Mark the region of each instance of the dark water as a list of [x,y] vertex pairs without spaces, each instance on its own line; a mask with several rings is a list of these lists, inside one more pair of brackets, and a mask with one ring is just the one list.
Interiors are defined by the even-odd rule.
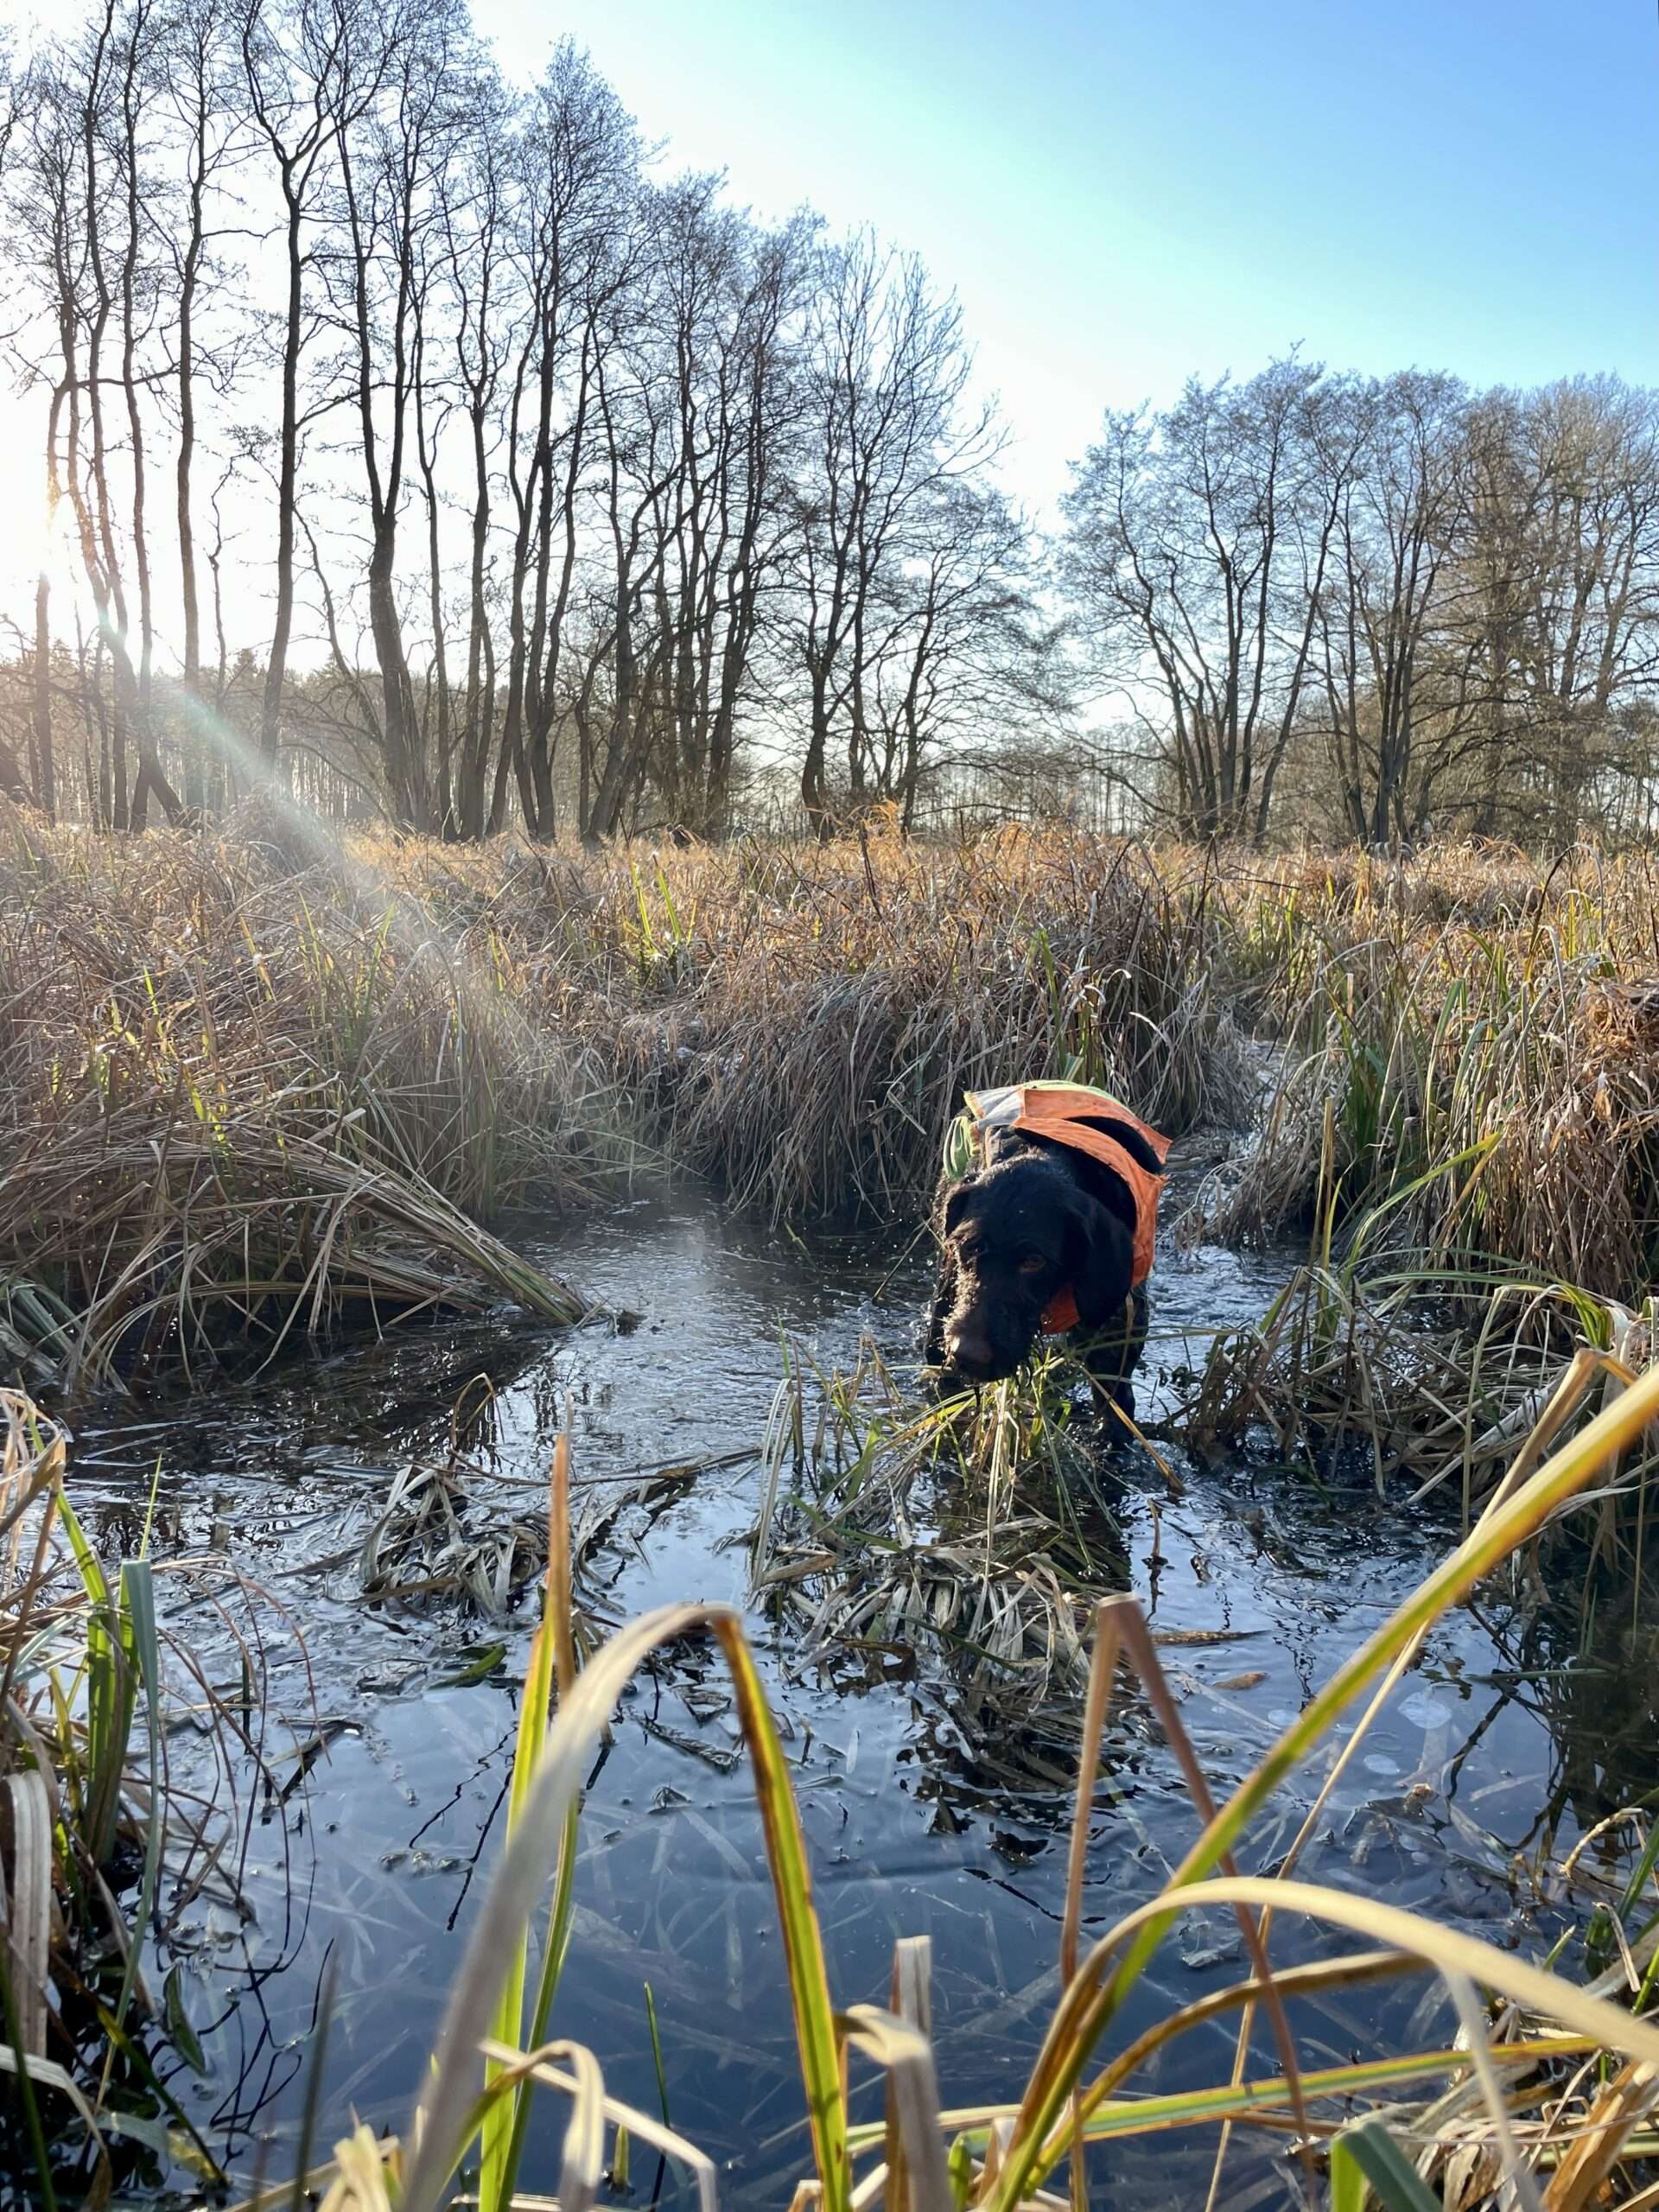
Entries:
[[[212,1881],[186,1905],[153,1974],[172,1967],[209,2068],[167,2076],[207,2142],[240,2176],[289,2171],[325,1975],[333,1980],[322,2143],[359,2118],[396,2127],[406,2114],[484,1876],[498,1848],[528,1624],[493,1624],[444,1598],[423,1610],[365,1605],[355,1554],[398,1468],[446,1454],[454,1398],[480,1373],[496,1383],[493,1417],[468,1442],[472,1492],[502,1523],[543,1512],[545,1469],[567,1394],[573,1406],[577,1503],[613,1497],[626,1470],[728,1454],[759,1441],[780,1367],[779,1332],[842,1363],[867,1332],[899,1358],[912,1357],[924,1271],[898,1236],[798,1242],[688,1197],[620,1207],[534,1251],[591,1291],[641,1314],[632,1334],[594,1327],[563,1338],[496,1325],[407,1336],[197,1399],[177,1418],[86,1420],[78,1430],[78,1490],[110,1554],[132,1546],[154,1481],[169,1619],[233,1704],[250,1620],[285,1726],[267,1729],[267,1786],[238,1758],[242,1910]],[[553,2029],[593,2046],[616,2095],[657,2108],[644,1986],[654,1992],[673,2125],[718,2158],[728,2202],[782,2205],[809,2162],[771,1887],[718,1661],[664,1662],[626,1702],[586,1799],[575,1934]],[[787,1733],[837,2001],[884,2000],[894,1939],[930,1935],[942,2088],[947,2106],[1016,2096],[1055,1996],[1070,1783],[1020,1758],[1007,1716],[976,1726],[943,1682],[836,1688],[755,1618],[769,1688]],[[1302,1872],[1410,1904],[1541,1954],[1561,1923],[1529,1865],[1644,1782],[1607,1771],[1620,1728],[1616,1679],[1561,1654],[1540,1673],[1540,1641],[1503,1594],[1445,1624],[1333,1800]],[[1150,1467],[1127,1469],[1122,1516],[1129,1580],[1160,1630],[1224,1630],[1226,1641],[1172,1643],[1163,1653],[1217,1795],[1243,1776],[1281,1726],[1446,1549],[1446,1525],[1390,1511],[1363,1485],[1330,1493],[1265,1465],[1188,1473],[1178,1501]],[[617,1619],[666,1599],[743,1599],[759,1476],[753,1459],[705,1471],[660,1508],[628,1505],[591,1563],[588,1605]],[[1155,1889],[1195,1832],[1186,1796],[1147,1714],[1132,1700],[1116,1716],[1091,1841],[1088,1904],[1094,1933]],[[1210,1332],[1262,1309],[1283,1264],[1205,1249],[1160,1262],[1151,1372],[1200,1358]],[[1453,2024],[1421,1981],[1334,1999],[1300,2016],[1305,2057],[1316,2065]],[[1195,2133],[1124,2147],[1102,2171],[1103,2203],[1202,2202],[1214,2137]],[[1243,1972],[1234,1925],[1191,1921],[1141,1985],[1133,2027]],[[1173,2048],[1143,2088],[1225,2082],[1233,2047],[1225,2022]],[[1270,2145],[1240,2150],[1229,2203],[1289,2202]],[[217,1607],[188,1563],[224,1553],[266,1596]],[[1294,1834],[1319,1776],[1301,1780],[1253,1840],[1253,1862],[1268,1864]],[[550,2097],[537,2117],[523,2185],[551,2190],[563,2116]],[[203,1733],[183,1726],[168,1745],[175,1772],[226,1801]],[[1284,1952],[1349,1947],[1294,1929]],[[635,2196],[649,2199],[656,2163],[635,2154]]]

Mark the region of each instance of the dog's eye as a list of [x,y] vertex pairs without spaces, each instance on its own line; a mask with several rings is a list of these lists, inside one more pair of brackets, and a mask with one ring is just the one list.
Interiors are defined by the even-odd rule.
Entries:
[[1034,1252],[1028,1252],[1021,1256],[1019,1262],[1019,1271],[1024,1274],[1034,1274],[1044,1271],[1048,1264],[1043,1255]]

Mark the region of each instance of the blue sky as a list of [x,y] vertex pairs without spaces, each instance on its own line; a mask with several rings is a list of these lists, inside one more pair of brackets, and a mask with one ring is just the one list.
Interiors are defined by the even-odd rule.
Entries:
[[755,4],[753,0],[474,0],[474,15],[513,73],[536,69],[562,33],[585,45],[672,163],[728,170],[734,196],[770,213],[810,200],[838,226],[868,222],[924,255],[937,277],[959,292],[986,383],[999,391],[1015,438],[1009,481],[1035,505],[1053,499],[1106,404],[1170,397],[1189,372],[1248,372],[1299,341],[1309,357],[1373,371],[1414,364],[1453,369],[1476,382],[1529,382],[1601,367],[1659,385],[1659,29],[1652,0],[1154,0],[1025,4]]

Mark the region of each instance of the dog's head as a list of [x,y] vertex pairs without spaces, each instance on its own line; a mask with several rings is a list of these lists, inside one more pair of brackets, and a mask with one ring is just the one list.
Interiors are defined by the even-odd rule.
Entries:
[[1029,1355],[1052,1302],[1068,1288],[1075,1297],[1080,1325],[1097,1329],[1121,1309],[1131,1289],[1133,1238],[1121,1218],[1084,1190],[1060,1164],[1039,1154],[1026,1154],[966,1176],[946,1193],[940,1225],[956,1300],[943,1325],[944,1370],[951,1378],[980,1384],[1011,1375]]

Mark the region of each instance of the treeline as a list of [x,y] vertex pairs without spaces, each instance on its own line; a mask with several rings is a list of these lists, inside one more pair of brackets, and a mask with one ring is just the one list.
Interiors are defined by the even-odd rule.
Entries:
[[1376,843],[1456,830],[1567,842],[1584,826],[1614,837],[1649,835],[1659,796],[1659,734],[1652,707],[1659,650],[1659,403],[1611,378],[1569,380],[1536,391],[1472,393],[1452,377],[1412,371],[1381,380],[1336,376],[1287,360],[1243,383],[1192,384],[1168,412],[1109,415],[1068,497],[1061,570],[1097,681],[1130,707],[1149,799],[1196,836],[1258,839],[1290,829]]
[[[969,360],[957,310],[916,262],[863,236],[833,241],[808,212],[767,229],[731,205],[714,177],[659,179],[609,85],[568,47],[528,92],[508,87],[454,0],[105,0],[89,22],[17,70],[3,172],[17,367],[43,429],[42,490],[92,603],[70,689],[98,815],[118,827],[211,797],[217,744],[235,776],[308,748],[352,772],[400,824],[473,837],[517,814],[535,835],[613,833],[648,789],[663,817],[715,834],[729,821],[741,752],[777,732],[810,821],[877,802],[913,812],[920,775],[955,730],[991,720],[1035,732],[1054,709],[1053,637],[1035,607],[1027,532],[990,477],[999,431],[968,394]],[[13,712],[5,776],[49,806],[57,796],[66,629],[48,562],[25,646],[35,689],[25,731]]]
[[322,810],[467,839],[517,823],[537,837],[678,827],[712,836],[757,819],[822,831],[879,806],[910,826],[950,815],[1054,811],[1195,836],[1407,837],[1459,827],[1535,836],[1649,827],[1659,453],[1652,397],[1604,379],[1525,395],[1470,393],[1448,377],[1346,379],[1288,360],[1246,382],[1193,386],[1164,413],[1114,416],[1078,467],[1059,539],[1046,546],[998,485],[1001,425],[977,394],[959,310],[916,260],[865,235],[835,239],[809,210],[770,227],[736,206],[716,177],[666,175],[601,74],[568,46],[528,90],[510,86],[452,0],[97,0],[87,21],[13,63],[0,142],[9,361],[38,450],[43,533],[37,581],[0,666],[0,791],[121,830],[219,805],[268,779]]

